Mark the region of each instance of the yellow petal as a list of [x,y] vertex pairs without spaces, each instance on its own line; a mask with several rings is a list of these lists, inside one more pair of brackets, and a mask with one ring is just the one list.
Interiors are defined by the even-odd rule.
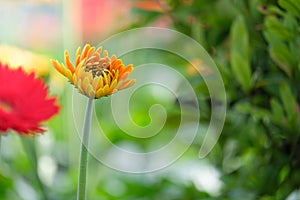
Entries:
[[65,69],[66,71],[66,76],[73,85],[73,76],[70,70],[69,69]]
[[103,78],[101,75],[99,78],[98,86],[97,84],[96,90],[98,90],[98,89],[103,87],[104,83],[103,82]]
[[115,88],[115,87],[117,84],[117,79],[114,79],[111,84],[110,86],[110,90],[116,89]]
[[109,51],[105,50],[103,52],[103,57],[106,58],[108,57],[108,52]]
[[77,67],[80,62],[81,61],[80,56],[81,49],[79,46],[76,52],[76,65]]
[[91,98],[95,98],[95,91],[92,86],[92,85],[89,84],[87,87],[87,88],[86,92],[89,97]]
[[75,72],[75,74],[78,74],[78,71],[83,67],[81,66],[85,63],[86,59],[85,59],[81,60],[81,61],[77,66]]
[[74,74],[76,74],[78,79],[84,79],[85,75],[85,72],[83,68],[81,68],[76,71],[78,72]]
[[116,55],[112,55],[111,60],[111,62],[115,61],[117,59]]
[[109,85],[105,85],[103,88],[103,94],[106,95],[109,93]]
[[89,80],[89,84],[91,84],[92,85],[94,77],[93,79],[93,75],[92,72],[84,72],[84,76]]
[[82,87],[85,92],[86,95],[90,84],[89,81],[89,80],[86,76],[83,80]]
[[98,89],[95,95],[96,98],[99,98],[103,96],[103,88],[99,88],[101,89]]
[[92,84],[93,88],[96,90],[98,85],[100,81],[100,77],[97,77],[93,79]]
[[114,75],[115,79],[118,79],[119,77],[119,72],[120,71],[116,70]]
[[73,74],[73,81],[74,85],[77,85],[78,84],[78,80],[76,74]]
[[104,81],[105,86],[107,84],[109,84],[109,80],[107,75],[105,71],[102,72],[102,73]]
[[84,94],[84,92],[81,85],[82,85],[82,81],[83,80],[79,79],[77,85],[76,86],[78,89],[80,93]]

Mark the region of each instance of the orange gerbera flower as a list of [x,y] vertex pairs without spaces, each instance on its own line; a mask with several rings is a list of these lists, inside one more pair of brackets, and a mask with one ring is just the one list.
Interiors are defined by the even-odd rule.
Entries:
[[75,66],[71,63],[68,51],[65,51],[65,64],[61,63],[61,64],[56,60],[52,60],[52,63],[56,70],[69,79],[70,82],[75,85],[81,93],[91,98],[95,98],[95,99],[112,94],[119,90],[124,89],[131,86],[135,81],[134,79],[130,80],[126,80],[133,70],[133,65],[128,65],[125,67],[121,59],[117,59],[115,55],[111,57],[108,56],[108,52],[106,50],[102,52],[102,47],[96,49],[96,47],[92,47],[88,44],[86,44],[83,49],[82,54],[80,46],[77,50],[76,55],[76,61]]

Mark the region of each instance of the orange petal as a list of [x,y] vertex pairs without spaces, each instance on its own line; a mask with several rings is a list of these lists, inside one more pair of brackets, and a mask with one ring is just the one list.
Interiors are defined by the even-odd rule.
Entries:
[[133,80],[128,80],[123,82],[121,86],[117,89],[121,90],[127,88],[133,85],[136,81],[135,79],[131,79]]
[[99,47],[96,51],[100,54],[102,51],[102,47]]
[[70,60],[70,58],[67,50],[64,52],[65,56],[65,61],[66,65],[71,72],[73,74],[75,70],[74,66],[73,65]]
[[122,61],[119,59],[115,60],[114,60],[111,65],[111,68],[114,69],[118,69],[123,66]]
[[64,76],[68,78],[71,83],[73,83],[73,78],[72,74],[70,70],[66,68],[65,67],[63,64],[59,64],[57,60],[56,61],[52,60],[51,59],[52,64],[58,72],[62,74]]
[[91,44],[86,44],[84,47],[81,57],[81,60],[85,59],[87,56],[89,50],[91,46],[89,45]]
[[87,57],[89,57],[93,55],[95,51],[95,47],[91,47],[88,51]]
[[120,72],[120,75],[126,73],[131,73],[133,70],[133,65],[132,64],[127,66],[121,69],[123,70]]
[[57,60],[52,60],[51,58],[51,62],[55,69],[59,72],[64,75],[62,69],[62,67]]
[[122,81],[120,80],[124,80],[131,74],[128,72],[123,74],[119,77],[119,79],[117,80]]

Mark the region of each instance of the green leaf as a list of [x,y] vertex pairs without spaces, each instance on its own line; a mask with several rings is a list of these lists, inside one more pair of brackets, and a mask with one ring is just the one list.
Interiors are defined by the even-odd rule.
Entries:
[[299,24],[296,18],[290,14],[286,14],[285,16],[284,14],[284,19],[283,24],[288,30],[290,32],[290,36],[294,39],[298,36],[298,32]]
[[291,69],[293,65],[293,57],[287,46],[284,42],[279,39],[274,35],[267,31],[263,31],[264,37],[265,37],[269,44],[269,53],[272,59],[287,75],[291,76]]
[[287,41],[291,39],[291,36],[289,31],[277,17],[273,16],[269,16],[265,18],[264,24],[269,33],[273,35],[281,40],[283,40]]
[[192,38],[196,40],[198,42],[203,46],[206,46],[206,42],[203,27],[202,29],[200,20],[196,19],[195,19],[191,27],[191,34]]
[[284,181],[288,176],[290,172],[290,168],[289,165],[285,165],[280,171],[279,176],[279,181],[280,183]]
[[297,16],[300,16],[300,4],[299,0],[279,0],[279,2],[278,2],[281,7],[288,11]]
[[284,116],[284,112],[282,107],[280,103],[275,99],[271,99],[270,105],[271,104],[272,115],[271,120],[276,123],[278,124],[282,124],[283,122]]
[[280,96],[286,113],[288,120],[289,124],[290,122],[292,126],[296,123],[297,111],[297,107],[295,99],[296,99],[292,93],[288,84],[284,82],[280,86]]
[[12,189],[13,187],[13,180],[10,180],[12,179],[6,177],[1,174],[0,175],[0,199],[4,199],[6,198],[6,194],[7,190]]
[[276,14],[282,16],[286,15],[285,14],[285,12],[281,9],[276,6],[272,5],[270,5],[269,7],[268,5],[267,11],[269,11],[265,13],[270,14]]
[[242,112],[240,113],[248,114],[258,119],[259,120],[266,118],[271,118],[272,115],[271,114],[267,109],[262,108],[252,105],[248,102],[239,102],[235,107],[237,111]]
[[231,58],[230,60],[232,69],[234,74],[237,79],[237,81],[241,84],[242,88],[245,92],[248,92],[251,88],[251,75],[249,45],[249,37],[247,29],[244,20],[240,15],[233,23],[231,29],[230,37],[231,41]]

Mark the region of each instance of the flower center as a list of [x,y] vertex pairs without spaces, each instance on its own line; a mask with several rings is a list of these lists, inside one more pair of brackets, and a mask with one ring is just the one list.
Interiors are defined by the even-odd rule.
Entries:
[[97,61],[93,61],[87,62],[85,66],[84,67],[84,71],[87,72],[91,72],[93,76],[93,78],[101,76],[103,76],[102,74],[105,70],[106,72],[109,65],[109,64],[105,59],[101,59]]
[[5,110],[3,111],[8,113],[11,112],[12,108],[12,106],[2,100],[0,100],[0,109]]

